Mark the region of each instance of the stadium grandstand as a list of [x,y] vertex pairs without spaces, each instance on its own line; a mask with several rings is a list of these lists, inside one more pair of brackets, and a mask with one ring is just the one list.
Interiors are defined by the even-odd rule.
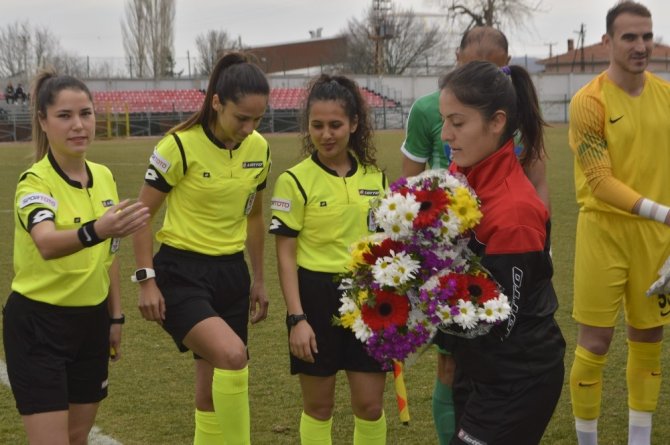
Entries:
[[[160,135],[200,108],[204,99],[204,91],[196,88],[184,89],[163,89],[92,91],[98,124],[97,133],[99,137],[147,136]],[[268,111],[260,127],[260,131],[281,132],[298,131],[298,112],[301,107],[305,92],[304,87],[278,87],[271,89]],[[28,140],[30,136],[30,117],[27,103],[17,104],[8,104],[0,94],[0,142]],[[393,114],[397,116],[391,128],[402,128],[403,108],[400,102],[386,97],[370,88],[362,87],[361,92],[371,108],[378,128],[389,128],[387,117]]]

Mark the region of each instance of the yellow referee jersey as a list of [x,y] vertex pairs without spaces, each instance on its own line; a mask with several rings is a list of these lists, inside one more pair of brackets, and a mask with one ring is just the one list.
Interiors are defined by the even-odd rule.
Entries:
[[569,143],[576,157],[575,176],[577,199],[582,211],[604,211],[632,217],[637,217],[630,213],[636,201],[642,196],[665,205],[670,205],[670,181],[663,168],[670,165],[670,83],[652,74],[647,72],[642,94],[633,98],[611,81],[606,73],[602,73],[577,92],[571,101],[570,112]]
[[108,272],[116,246],[111,239],[58,259],[43,260],[29,233],[33,226],[46,220],[53,220],[58,230],[78,229],[84,223],[99,218],[112,206],[118,203],[116,185],[108,167],[91,162],[86,163],[90,180],[86,188],[82,188],[81,183],[69,180],[50,153],[20,176],[15,197],[14,265],[15,275],[11,289],[30,299],[58,306],[93,306],[102,302],[108,295],[110,281]]
[[322,164],[315,153],[311,156],[280,175],[277,180],[271,201],[272,219],[269,233],[297,238],[297,265],[313,271],[336,273],[344,272],[350,261],[349,247],[362,237],[376,231],[371,209],[371,201],[380,197],[386,186],[386,176],[374,166],[362,167],[352,155],[352,168],[345,177],[339,177],[337,173]]
[[211,133],[198,124],[190,129],[167,135],[157,145],[150,159],[150,164],[145,176],[146,183],[168,194],[165,220],[157,236],[158,241],[176,248],[214,256],[231,254],[243,251],[246,238],[247,217],[252,207],[257,191],[264,189],[271,162],[268,142],[256,130],[234,149],[228,149],[215,139]]

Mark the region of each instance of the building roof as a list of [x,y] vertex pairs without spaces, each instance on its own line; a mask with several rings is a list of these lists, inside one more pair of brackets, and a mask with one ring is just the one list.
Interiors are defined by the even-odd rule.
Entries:
[[[565,53],[553,56],[549,58],[538,60],[536,63],[547,66],[550,65],[567,65],[572,64],[579,65],[582,59],[581,48],[570,49],[571,45],[569,41],[568,46],[569,50]],[[609,63],[609,53],[603,42],[598,43],[583,47],[583,59],[585,63]],[[662,44],[656,44],[652,52],[650,63],[655,62],[670,62],[670,46]]]
[[331,38],[317,38],[299,42],[260,47],[249,48],[248,51],[256,55],[260,61],[260,65],[266,73],[282,72],[311,67],[339,64],[346,60],[347,46],[347,40],[345,36]]

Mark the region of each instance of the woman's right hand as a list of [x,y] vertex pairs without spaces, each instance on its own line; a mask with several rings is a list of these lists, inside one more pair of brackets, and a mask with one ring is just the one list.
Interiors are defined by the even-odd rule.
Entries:
[[307,320],[303,320],[291,328],[289,338],[290,353],[299,359],[311,363],[315,362],[313,354],[318,353],[315,334]]
[[165,311],[166,311],[164,298],[154,279],[150,279],[140,283],[140,287],[138,307],[144,319],[150,321],[156,321],[161,325],[165,317]]
[[101,239],[114,238],[122,238],[133,233],[146,225],[151,216],[148,207],[139,201],[132,203],[127,199],[111,207],[95,222],[94,227],[96,233]]

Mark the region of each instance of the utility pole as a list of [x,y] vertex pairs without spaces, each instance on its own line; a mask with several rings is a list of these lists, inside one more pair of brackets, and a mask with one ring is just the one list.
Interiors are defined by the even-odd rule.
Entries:
[[544,45],[549,47],[549,58],[552,58],[553,56],[553,46],[557,44],[557,42],[548,42],[550,43],[545,43]]
[[[585,25],[586,24],[582,23],[579,31],[574,31],[578,36],[577,48],[579,48],[580,58],[580,71],[585,73],[585,56],[584,51],[585,29]],[[574,68],[576,60],[577,55],[577,51],[576,49],[573,56],[573,60],[571,69],[574,73]]]
[[379,75],[384,74],[384,41],[393,37],[393,30],[391,25],[388,21],[389,12],[392,10],[392,2],[389,0],[373,0],[372,16],[371,25],[372,31],[368,37],[375,42],[375,74]]

